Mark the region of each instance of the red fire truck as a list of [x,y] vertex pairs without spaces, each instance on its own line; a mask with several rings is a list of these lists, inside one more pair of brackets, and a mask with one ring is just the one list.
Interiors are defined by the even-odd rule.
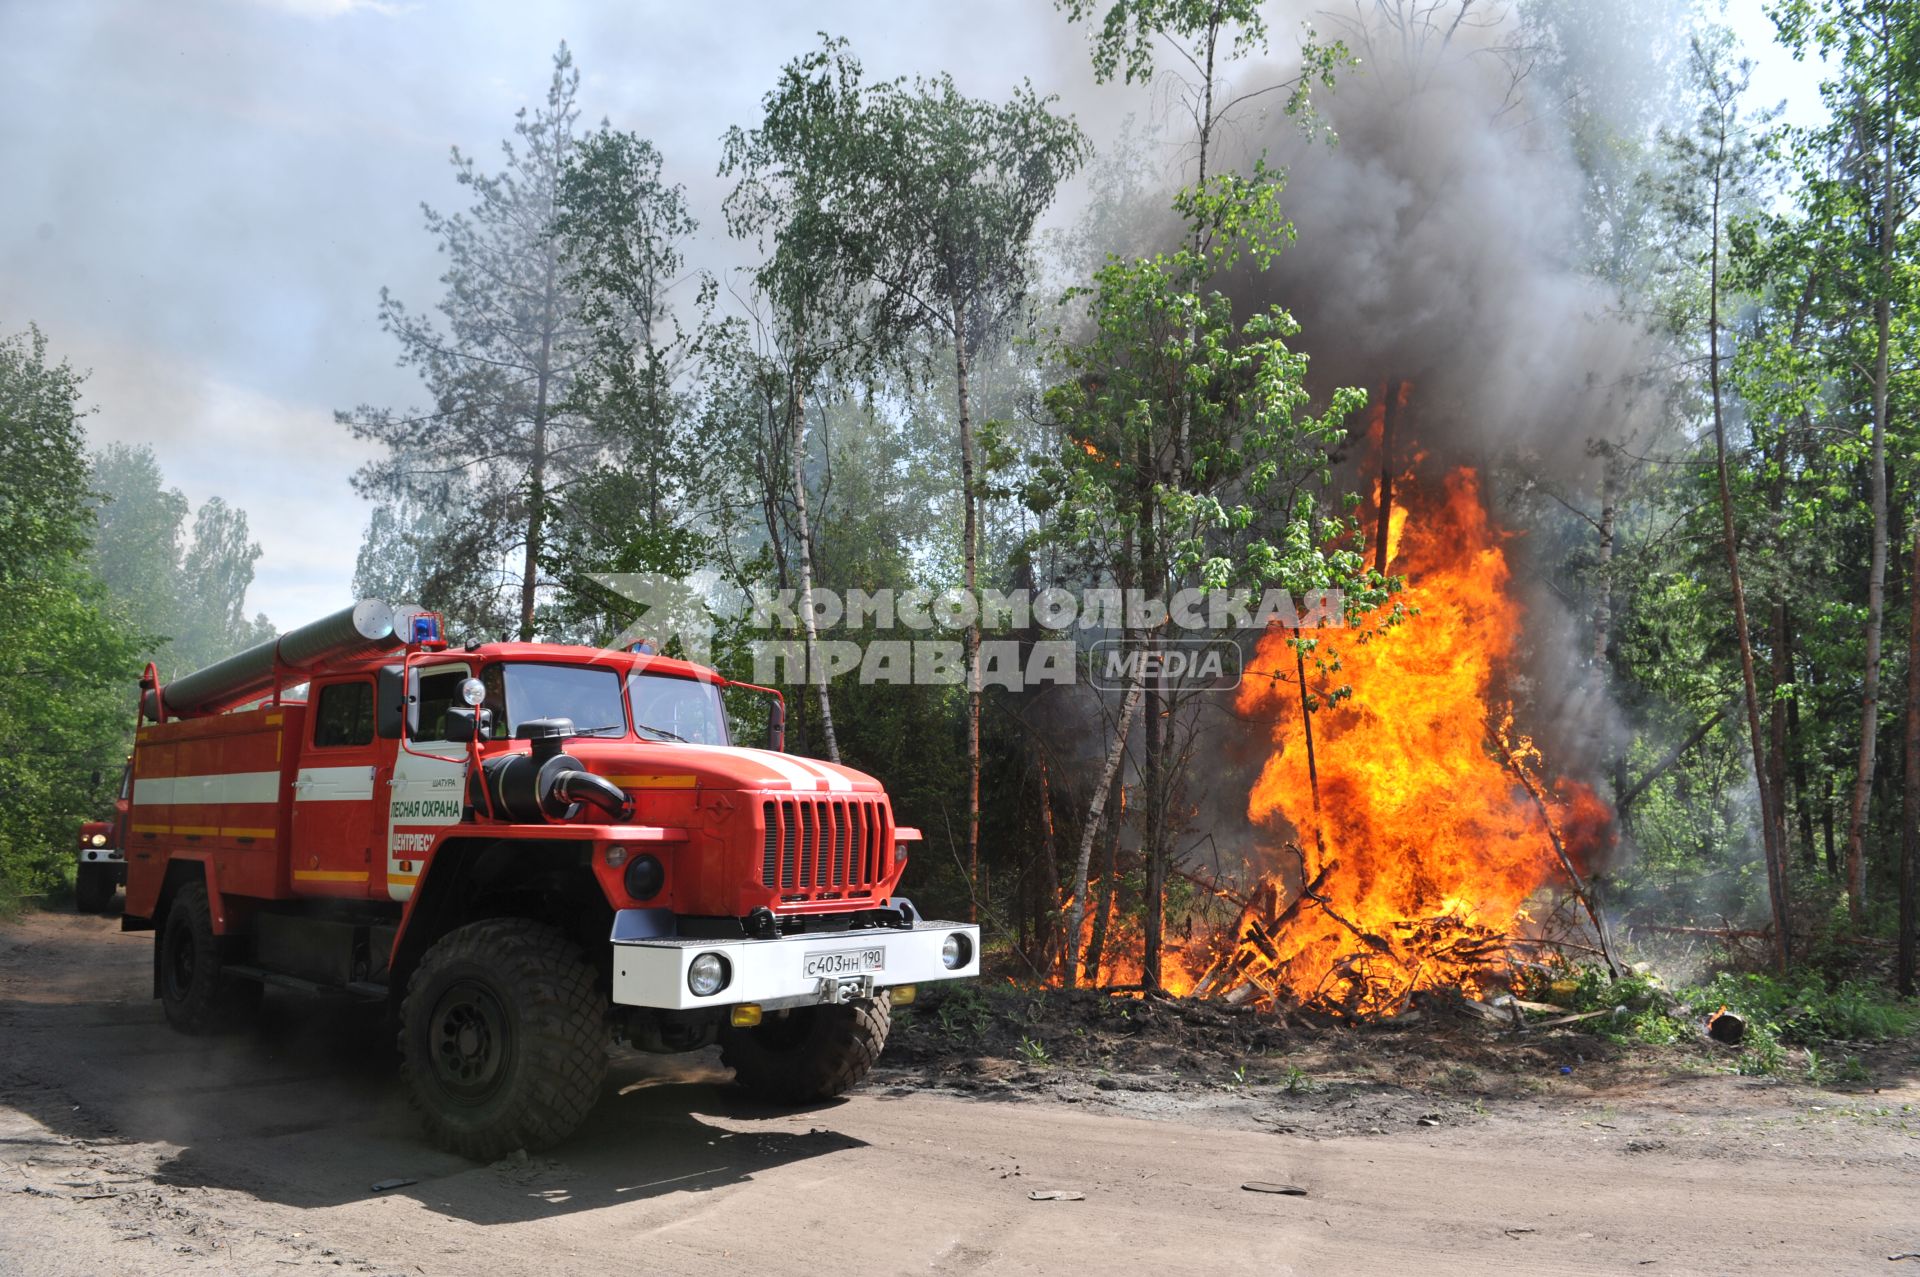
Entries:
[[[884,1044],[892,1005],[912,1001],[916,984],[979,974],[978,928],[922,919],[896,890],[918,831],[896,825],[883,787],[860,771],[784,753],[780,695],[652,652],[524,643],[449,646],[436,615],[366,601],[169,684],[148,668],[131,771],[124,929],[155,929],[154,990],[177,1029],[200,1032],[247,1010],[267,985],[385,1001],[397,1016],[404,1080],[435,1141],[477,1159],[549,1145],[571,1133],[599,1098],[611,1039],[652,1051],[691,1051],[717,1042],[743,1087],[792,1103],[836,1095],[864,1077]],[[769,749],[733,745],[721,693],[732,687],[769,696]]]
[[[129,800],[130,767],[123,771],[112,820],[82,822],[76,852],[75,905],[80,912],[101,913],[109,908],[125,879],[126,867],[124,857]],[[97,772],[94,778],[97,783],[100,778]]]

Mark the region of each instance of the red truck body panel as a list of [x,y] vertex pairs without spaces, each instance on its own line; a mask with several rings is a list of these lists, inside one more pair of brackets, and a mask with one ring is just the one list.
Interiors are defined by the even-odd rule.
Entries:
[[[715,671],[666,657],[513,642],[463,650],[419,650],[303,670],[307,698],[143,725],[137,731],[128,822],[128,916],[156,920],[170,863],[204,864],[217,930],[226,931],[241,904],[323,898],[382,903],[410,916],[412,892],[450,841],[589,842],[596,877],[613,908],[665,907],[682,916],[743,917],[762,907],[780,914],[841,912],[884,905],[905,868],[897,846],[918,834],[896,828],[885,792],[871,776],[832,763],[764,750],[648,739],[621,723],[622,736],[567,738],[564,752],[628,793],[633,816],[617,823],[586,807],[571,819],[543,824],[508,824],[465,802],[471,792],[457,746],[408,743],[371,731],[344,742],[317,741],[320,697],[339,684],[366,684],[369,708],[383,669],[435,670],[464,664],[474,677],[501,661],[593,666],[726,685]],[[645,902],[628,898],[621,873],[604,858],[610,845],[656,856],[665,867],[665,887]],[[395,767],[424,759],[446,770],[424,815]],[[489,740],[478,748],[490,757],[532,748],[525,740]]]

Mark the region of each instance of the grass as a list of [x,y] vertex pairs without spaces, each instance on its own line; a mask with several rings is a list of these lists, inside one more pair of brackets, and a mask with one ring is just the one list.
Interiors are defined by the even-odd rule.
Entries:
[[1575,1011],[1618,1009],[1615,1014],[1584,1022],[1581,1027],[1592,1034],[1618,1042],[1669,1045],[1694,1039],[1706,1018],[1724,1007],[1746,1020],[1746,1033],[1733,1069],[1742,1076],[1776,1076],[1787,1066],[1789,1046],[1803,1048],[1806,1080],[1818,1085],[1863,1082],[1869,1074],[1859,1056],[1843,1052],[1825,1056],[1817,1049],[1835,1043],[1882,1042],[1912,1034],[1920,1025],[1920,1009],[1897,1000],[1882,987],[1851,980],[1830,981],[1804,969],[1782,977],[1764,973],[1722,973],[1706,984],[1669,991],[1653,976],[1632,972],[1615,981],[1599,968],[1585,967],[1555,974],[1553,1000]]
[[1920,1010],[1900,1002],[1878,987],[1849,980],[1829,984],[1810,974],[1791,974],[1784,978],[1758,973],[1722,973],[1709,984],[1682,992],[1682,1000],[1695,1014],[1704,1016],[1724,1006],[1748,1018],[1750,1031],[1758,1022],[1783,1042],[1801,1045],[1825,1042],[1880,1042],[1907,1035],[1920,1023]]
[[1280,1081],[1283,1088],[1288,1094],[1303,1094],[1312,1093],[1321,1089],[1319,1083],[1309,1074],[1296,1064],[1288,1063]]
[[957,983],[943,992],[936,1014],[939,1027],[946,1036],[965,1041],[977,1041],[985,1037],[993,1022],[994,1006],[975,983]]
[[1019,1055],[1031,1065],[1044,1068],[1052,1063],[1052,1058],[1048,1049],[1044,1042],[1030,1037],[1023,1037],[1015,1048]]

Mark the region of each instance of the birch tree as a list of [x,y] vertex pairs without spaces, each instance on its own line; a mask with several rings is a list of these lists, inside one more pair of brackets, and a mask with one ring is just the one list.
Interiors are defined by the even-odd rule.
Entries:
[[436,545],[469,561],[449,564],[461,579],[485,582],[480,589],[455,592],[480,597],[479,614],[455,618],[486,631],[512,625],[524,641],[535,637],[550,508],[598,452],[592,424],[567,407],[583,353],[578,299],[568,287],[555,230],[561,179],[577,142],[579,74],[565,45],[560,45],[543,103],[517,113],[512,139],[501,142],[501,168],[490,173],[456,147],[450,156],[455,179],[474,200],[465,213],[445,214],[423,204],[424,224],[446,260],[437,318],[412,310],[385,288],[381,292],[380,323],[400,344],[399,364],[420,374],[430,406],[404,410],[365,405],[335,415],[355,436],[384,446],[385,454],[364,466],[354,480],[358,492],[377,501],[434,500],[454,477],[466,503],[447,512],[451,527]]

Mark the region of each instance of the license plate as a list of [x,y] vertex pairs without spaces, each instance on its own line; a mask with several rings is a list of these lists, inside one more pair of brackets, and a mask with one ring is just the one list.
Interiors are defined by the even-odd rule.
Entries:
[[813,953],[804,955],[804,976],[809,979],[850,977],[883,972],[885,964],[885,948],[863,949]]

